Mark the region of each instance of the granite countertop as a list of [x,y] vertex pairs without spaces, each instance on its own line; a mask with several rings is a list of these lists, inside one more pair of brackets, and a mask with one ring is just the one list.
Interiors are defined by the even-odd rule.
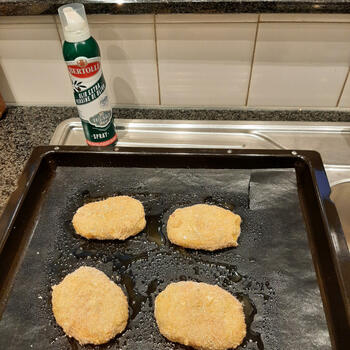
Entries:
[[[178,13],[284,13],[350,13],[350,0],[79,0],[75,2],[85,3],[87,13],[130,14]],[[6,16],[17,15],[38,15],[57,14],[57,9],[60,5],[72,2],[73,1],[55,0],[0,0],[0,15]]]
[[[75,107],[10,107],[5,117],[0,120],[0,215],[9,196],[16,187],[16,181],[32,151],[35,146],[48,144],[55,129],[62,120],[79,116]],[[338,122],[350,121],[350,114],[346,111],[320,111],[290,110],[264,110],[246,109],[242,110],[236,109],[201,109],[189,108],[185,109],[179,108],[119,108],[114,110],[114,116],[125,119],[148,119],[219,120],[266,120],[289,121],[329,121]]]

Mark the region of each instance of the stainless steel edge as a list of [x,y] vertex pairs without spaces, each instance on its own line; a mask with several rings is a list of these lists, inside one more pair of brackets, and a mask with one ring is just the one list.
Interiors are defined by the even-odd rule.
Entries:
[[[256,121],[203,121],[163,120],[117,119],[116,124],[119,138],[118,145],[128,147],[165,147],[182,148],[186,147],[195,148],[225,148],[292,149],[308,149],[317,150],[322,156],[324,163],[329,164],[332,172],[340,171],[339,167],[350,165],[350,123],[296,122]],[[85,145],[85,141],[81,122],[77,117],[62,122],[57,128],[51,140],[50,145]]]

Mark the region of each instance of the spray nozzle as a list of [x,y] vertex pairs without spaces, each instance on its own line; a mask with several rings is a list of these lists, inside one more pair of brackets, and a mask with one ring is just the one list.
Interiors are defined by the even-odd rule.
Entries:
[[84,25],[85,25],[85,21],[84,20],[74,9],[70,7],[67,7],[63,9],[63,12],[67,21],[67,25],[71,28],[71,27],[75,27],[79,28]]
[[90,33],[86,17],[85,10],[83,5],[78,3],[75,3],[61,6],[58,10],[63,30],[64,36],[66,41],[71,42],[77,42],[86,40],[90,37]]

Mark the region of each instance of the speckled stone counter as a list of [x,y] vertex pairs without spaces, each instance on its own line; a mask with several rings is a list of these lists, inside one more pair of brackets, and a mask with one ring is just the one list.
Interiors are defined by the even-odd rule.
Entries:
[[[281,13],[285,12],[290,13],[350,13],[350,0],[83,0],[77,1],[85,4],[87,13],[129,14],[178,13],[254,13]],[[57,9],[60,5],[72,2],[73,1],[55,0],[0,0],[0,15],[28,15],[57,14]]]
[[[16,181],[33,148],[39,145],[48,144],[55,129],[61,121],[78,116],[75,108],[43,107],[10,107],[5,118],[0,119],[0,214],[8,197],[16,187]],[[159,108],[155,109],[149,108],[121,108],[113,110],[116,117],[127,119],[161,119],[210,120],[263,120],[296,121],[350,121],[350,112],[342,111],[318,111],[284,110],[273,111],[248,109],[240,110],[216,109],[173,109]]]
[[58,124],[68,117],[64,109],[60,108],[55,109],[37,108],[10,108],[5,118],[0,119],[0,210],[0,214],[8,197],[16,187],[16,182],[17,178],[21,172],[25,163],[32,151],[33,147],[43,144],[48,144],[53,132]]

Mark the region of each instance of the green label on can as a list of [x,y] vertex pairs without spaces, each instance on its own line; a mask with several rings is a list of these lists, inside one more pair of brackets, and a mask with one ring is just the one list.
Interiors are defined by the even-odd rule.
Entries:
[[78,57],[73,61],[66,62],[68,67],[73,86],[75,100],[82,123],[87,143],[90,145],[105,146],[112,144],[117,141],[117,137],[113,123],[112,112],[106,90],[106,83],[101,68],[100,57],[89,58],[83,57]]
[[81,91],[81,92],[74,90],[74,95],[75,101],[77,105],[83,105],[91,102],[95,100],[102,95],[106,88],[106,86],[103,74],[102,74],[98,81],[93,85],[85,90]]
[[115,131],[115,127],[114,126],[112,117],[110,115],[109,122],[103,127],[94,125],[82,119],[82,123],[87,143],[92,146],[106,146],[111,144],[117,141],[117,135]]

